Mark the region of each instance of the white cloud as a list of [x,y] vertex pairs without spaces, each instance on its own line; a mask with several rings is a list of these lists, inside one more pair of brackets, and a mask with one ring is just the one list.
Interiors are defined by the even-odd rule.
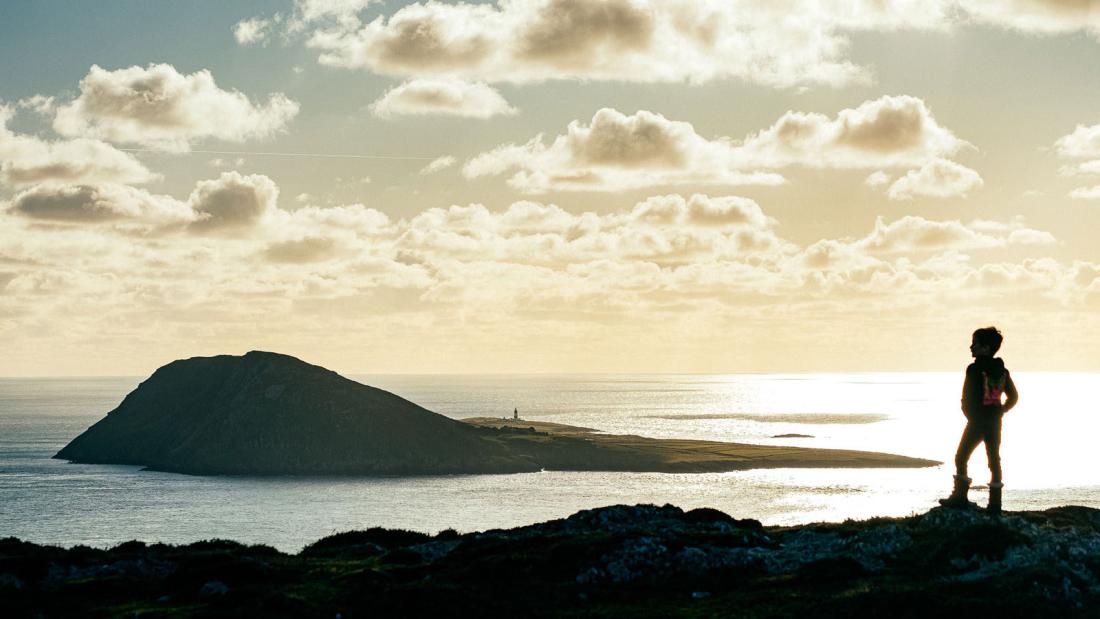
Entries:
[[41,116],[51,116],[54,112],[56,108],[56,101],[55,97],[37,94],[32,96],[21,99],[17,102],[18,107],[30,110]]
[[327,234],[337,231],[342,231],[362,236],[378,235],[388,231],[392,223],[388,216],[378,210],[359,204],[329,207],[307,206],[290,212],[278,210],[272,222],[277,229],[295,232]]
[[707,139],[697,134],[690,123],[670,120],[661,115],[643,110],[629,116],[610,108],[598,110],[588,125],[575,121],[569,124],[566,134],[558,136],[547,146],[540,135],[523,145],[508,144],[474,157],[464,165],[463,174],[470,178],[515,172],[507,182],[519,190],[530,193],[541,193],[549,190],[572,191],[605,191],[652,186],[686,184],[719,184],[730,185],[783,183],[782,177],[776,174],[741,170],[733,146],[727,138]]
[[485,119],[500,115],[512,115],[518,112],[495,89],[483,83],[474,83],[451,79],[432,78],[411,80],[389,90],[369,106],[373,114],[385,118],[397,115],[442,115]]
[[525,144],[507,144],[472,158],[462,169],[468,178],[512,173],[507,183],[528,194],[549,191],[606,191],[649,186],[688,184],[780,184],[784,179],[770,170],[796,165],[815,167],[866,168],[922,165],[930,159],[957,152],[968,144],[938,123],[922,100],[907,96],[885,96],[839,112],[836,117],[789,111],[770,127],[737,142],[726,137],[708,139],[699,135],[690,123],[666,119],[663,115],[642,110],[629,116],[608,107],[598,111],[588,125],[575,121],[547,145],[540,134]]
[[246,160],[243,158],[239,157],[235,159],[228,159],[220,157],[216,157],[208,161],[209,165],[216,168],[223,168],[234,167],[239,168],[245,164]]
[[[1058,139],[1054,144],[1055,151],[1060,157],[1070,159],[1087,159],[1083,162],[1076,162],[1069,166],[1063,166],[1059,173],[1064,176],[1071,176],[1100,174],[1100,124],[1089,126],[1078,124],[1074,131]],[[1100,198],[1100,186],[1083,186],[1072,189],[1069,195],[1073,199],[1093,199]]]
[[959,221],[935,221],[916,216],[905,216],[888,224],[881,217],[877,218],[872,232],[854,243],[853,247],[872,253],[889,253],[919,251],[941,252],[945,251],[1004,247],[1010,245],[1043,245],[1056,243],[1056,239],[1047,232],[1027,228],[1022,222],[1016,221],[1006,224],[995,222],[977,221],[966,224]]
[[1095,186],[1081,187],[1076,188],[1071,191],[1070,196],[1072,199],[1087,200],[1091,200],[1100,199],[1100,185]]
[[240,231],[251,227],[275,210],[279,190],[271,179],[263,175],[242,175],[236,172],[224,172],[218,179],[199,182],[187,201],[197,217],[189,226],[195,233],[215,233]]
[[272,25],[272,20],[260,18],[250,18],[239,22],[234,26],[233,31],[234,37],[239,45],[250,45],[264,42],[267,38],[269,29]]
[[1063,157],[1080,159],[1084,158],[1093,159],[1100,158],[1100,124],[1090,126],[1078,125],[1073,132],[1058,139],[1054,145],[1058,154]]
[[69,223],[99,223],[129,221],[166,225],[185,223],[194,218],[188,206],[168,196],[155,195],[143,190],[117,184],[106,183],[98,185],[80,185],[70,186],[40,185],[17,194],[11,201],[9,212],[31,219]]
[[341,22],[357,24],[356,16],[371,4],[381,2],[381,0],[296,0],[295,6],[298,18],[306,22],[313,22],[328,19],[334,19]]
[[1100,175],[1100,159],[1096,159],[1070,165],[1062,166],[1059,170],[1059,174],[1066,177],[1079,176]]
[[687,198],[676,194],[647,198],[629,210],[600,215],[593,213],[572,214],[555,205],[518,201],[499,213],[477,204],[429,209],[409,220],[398,237],[402,247],[438,262],[444,260],[520,262],[526,264],[569,264],[599,260],[640,260],[663,264],[683,264],[695,259],[731,257],[775,253],[785,245],[773,232],[774,223],[753,200],[735,196],[712,197],[697,193]]
[[419,175],[430,175],[439,172],[452,166],[457,163],[457,159],[453,156],[446,155],[438,158],[432,161],[419,171]]
[[[245,349],[261,341],[283,350],[301,339],[323,338],[323,349],[387,346],[399,351],[429,341],[446,343],[437,354],[464,360],[488,338],[493,354],[510,348],[501,342],[525,341],[547,354],[559,348],[565,365],[583,342],[602,342],[636,354],[636,345],[657,331],[680,342],[695,337],[709,354],[721,355],[750,341],[763,352],[778,345],[772,324],[792,324],[848,342],[852,324],[868,324],[869,334],[896,328],[934,330],[969,324],[968,309],[1023,291],[1017,304],[1003,307],[1003,320],[1026,320],[1025,312],[1087,311],[1097,302],[1099,265],[1028,258],[1006,263],[1002,249],[1045,251],[1052,237],[1017,220],[964,222],[907,218],[879,222],[861,237],[797,245],[777,235],[781,229],[756,202],[738,196],[658,195],[610,212],[574,212],[556,205],[525,201],[498,208],[463,204],[413,213],[397,220],[359,204],[336,207],[252,208],[265,183],[241,176],[211,180],[181,203],[196,218],[195,204],[209,206],[211,196],[234,187],[251,186],[240,202],[251,224],[246,235],[200,235],[181,225],[171,234],[113,236],[120,224],[152,216],[116,203],[86,222],[95,202],[84,200],[75,223],[8,214],[0,229],[0,260],[9,276],[0,299],[6,344],[22,356],[48,343],[51,354],[101,355],[103,341],[140,342],[141,348]],[[65,319],[65,338],[50,340],[39,327]]]
[[888,188],[887,194],[891,200],[907,200],[917,197],[947,198],[952,197],[964,197],[970,192],[982,187],[983,181],[976,171],[949,160],[936,158],[930,160],[918,169],[909,171],[906,175],[899,178]]
[[34,220],[79,224],[132,224],[144,232],[166,232],[186,230],[196,234],[243,234],[270,217],[275,217],[278,188],[270,178],[262,175],[242,175],[236,172],[223,172],[218,179],[199,181],[186,201],[181,201],[169,196],[153,194],[145,190],[113,183],[75,185],[41,184],[15,195],[7,209],[9,213]]
[[783,88],[820,84],[835,86],[870,80],[870,71],[848,58],[853,32],[933,30],[947,32],[966,26],[992,26],[1032,33],[1052,34],[1084,31],[1100,37],[1100,14],[1090,0],[792,0],[780,3],[745,0],[503,0],[485,3],[447,3],[429,0],[401,6],[364,24],[360,16],[371,0],[297,0],[294,14],[285,24],[287,35],[303,35],[308,46],[319,51],[319,63],[405,77],[452,77],[476,81],[525,83],[555,79],[654,82],[707,81],[729,77]]
[[58,108],[53,127],[61,135],[88,137],[173,151],[187,151],[192,142],[210,138],[237,142],[271,136],[283,130],[298,111],[299,105],[282,94],[272,94],[265,104],[255,104],[239,91],[224,90],[218,87],[209,71],[203,70],[184,76],[169,64],[154,64],[144,68],[135,66],[110,72],[94,65],[80,83],[80,95],[72,102]]
[[135,157],[99,140],[81,138],[70,140],[44,140],[32,135],[15,134],[7,127],[7,123],[14,115],[14,108],[0,104],[0,182],[15,187],[27,186],[45,182],[78,183],[114,182],[121,183],[143,183],[155,180],[160,177],[151,172]]
[[329,237],[307,236],[302,238],[275,242],[267,246],[263,251],[263,257],[269,261],[279,263],[306,263],[323,261],[335,256],[338,250],[336,241]]
[[890,184],[892,177],[891,175],[881,170],[879,170],[872,173],[865,178],[864,183],[866,186],[874,189],[880,188]]
[[864,72],[842,57],[848,42],[828,24],[791,11],[749,1],[703,0],[682,3],[653,0],[613,0],[597,3],[580,0],[512,0],[496,4],[447,4],[436,2],[410,4],[366,24],[313,30],[307,44],[320,52],[321,64],[368,69],[381,74],[413,76],[442,75],[481,81],[529,82],[550,79],[604,79],[648,82],[689,81],[702,82],[726,76],[779,86],[809,83],[839,84],[865,78]]
[[1100,36],[1100,9],[1094,0],[959,0],[959,5],[972,20],[1027,32],[1051,34],[1085,31]]
[[833,119],[823,114],[789,111],[770,127],[746,138],[739,149],[741,157],[759,166],[778,167],[796,164],[814,167],[864,168],[920,165],[928,159],[952,154],[969,145],[936,121],[927,105],[919,97],[903,96],[886,96],[864,102],[855,108],[841,110]]

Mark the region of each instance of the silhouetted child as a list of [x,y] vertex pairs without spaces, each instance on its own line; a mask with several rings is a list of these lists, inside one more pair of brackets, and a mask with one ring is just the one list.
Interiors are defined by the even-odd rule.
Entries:
[[994,514],[1000,513],[1003,487],[999,450],[1001,439],[1002,415],[1015,406],[1018,400],[1018,394],[1011,377],[1002,360],[993,356],[1000,348],[1003,338],[1001,333],[994,326],[976,330],[973,334],[970,350],[975,361],[967,367],[962,395],[961,406],[967,420],[955,457],[954,490],[948,498],[939,500],[945,507],[968,507],[973,505],[966,499],[971,480],[967,475],[968,460],[978,444],[984,442],[991,474],[988,511]]

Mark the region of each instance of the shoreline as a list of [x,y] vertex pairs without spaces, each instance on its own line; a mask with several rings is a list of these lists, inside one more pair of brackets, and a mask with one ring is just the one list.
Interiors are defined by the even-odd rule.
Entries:
[[[546,470],[694,473],[737,471],[765,468],[921,468],[939,466],[943,462],[879,452],[787,446],[779,446],[686,439],[657,439],[631,435],[608,434],[594,429],[549,422],[482,417],[473,417],[459,420],[468,424],[501,432],[501,439],[520,451],[526,446],[536,457],[552,463]],[[540,438],[547,446],[559,441],[565,449],[540,448]]]

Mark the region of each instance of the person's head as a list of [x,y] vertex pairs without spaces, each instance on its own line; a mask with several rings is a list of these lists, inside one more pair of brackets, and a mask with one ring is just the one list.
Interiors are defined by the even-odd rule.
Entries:
[[991,326],[989,327],[981,328],[974,331],[970,348],[972,355],[976,357],[983,356],[992,356],[998,351],[1003,341],[1003,337],[1001,333],[996,327]]

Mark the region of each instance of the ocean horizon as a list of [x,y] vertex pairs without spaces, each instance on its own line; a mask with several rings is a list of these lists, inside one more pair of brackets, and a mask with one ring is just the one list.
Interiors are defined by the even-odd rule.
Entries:
[[[958,405],[962,374],[948,373],[731,374],[352,375],[354,380],[393,392],[447,417],[512,416],[589,427],[608,433],[885,452],[943,461],[944,465],[921,469],[761,469],[723,473],[690,474],[546,471],[526,474],[389,477],[205,477],[142,470],[136,466],[69,464],[51,456],[117,405],[143,377],[0,378],[0,535],[49,544],[106,547],[131,539],[178,544],[221,537],[293,551],[327,534],[376,526],[434,532],[450,528],[462,532],[519,526],[567,516],[579,510],[613,504],[671,503],[684,508],[709,507],[776,526],[924,512],[949,490],[952,457],[964,420]],[[1005,509],[1041,509],[1070,503],[1100,508],[1100,475],[1087,460],[1098,421],[1072,397],[1088,390],[1100,376],[1090,373],[1013,373],[1021,394],[1020,405],[1006,416],[1004,428]],[[969,465],[982,503],[987,475],[984,452],[978,449]]]

